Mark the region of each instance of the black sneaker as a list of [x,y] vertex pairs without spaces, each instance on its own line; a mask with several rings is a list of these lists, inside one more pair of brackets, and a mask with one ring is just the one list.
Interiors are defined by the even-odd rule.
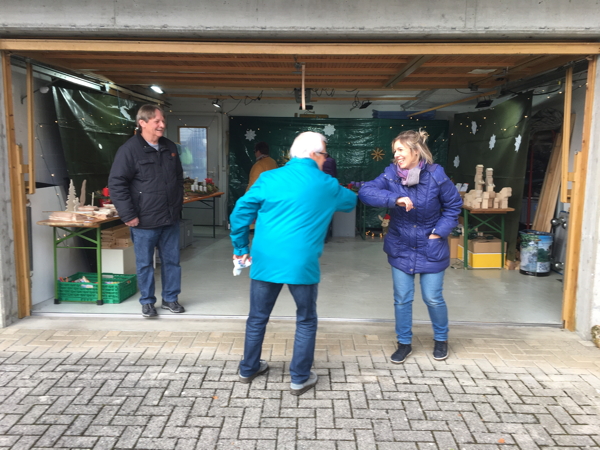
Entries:
[[173,313],[184,313],[185,311],[184,307],[180,305],[177,301],[169,302],[167,302],[163,301],[161,305],[161,309],[165,309],[170,311]]
[[253,374],[247,377],[242,377],[244,376],[239,375],[239,381],[246,384],[250,383],[254,378],[267,372],[268,372],[269,368],[267,361],[263,360],[260,360],[260,362],[259,369]]
[[390,359],[392,363],[397,364],[405,363],[404,362],[408,356],[412,353],[412,349],[411,344],[406,344],[398,343],[398,348],[393,354]]
[[142,307],[142,313],[143,317],[149,318],[157,316],[157,312],[154,306],[154,304],[143,304]]
[[435,345],[434,346],[433,354],[433,358],[438,361],[445,360],[448,356],[448,342],[446,341],[434,341]]

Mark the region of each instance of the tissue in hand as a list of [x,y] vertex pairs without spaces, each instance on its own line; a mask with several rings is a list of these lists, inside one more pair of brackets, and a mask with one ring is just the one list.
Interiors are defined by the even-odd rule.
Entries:
[[233,274],[234,276],[238,276],[242,273],[242,269],[249,267],[252,264],[252,260],[250,256],[243,264],[242,259],[233,259],[234,268],[233,270]]

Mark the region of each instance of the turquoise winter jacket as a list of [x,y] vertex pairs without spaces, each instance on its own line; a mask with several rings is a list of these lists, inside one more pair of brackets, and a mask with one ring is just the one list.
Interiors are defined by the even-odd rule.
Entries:
[[236,205],[230,217],[231,237],[235,255],[249,254],[249,226],[256,219],[254,238],[252,244],[250,278],[257,280],[275,283],[298,284],[317,284],[320,280],[319,258],[322,254],[326,232],[335,211],[350,212],[356,206],[357,196],[350,190],[339,185],[337,180],[321,171],[314,160],[307,158],[293,158],[283,167],[262,173],[256,182],[244,196],[237,200]]

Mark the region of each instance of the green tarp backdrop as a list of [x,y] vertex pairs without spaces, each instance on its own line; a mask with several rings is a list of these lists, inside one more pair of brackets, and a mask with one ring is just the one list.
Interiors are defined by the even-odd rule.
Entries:
[[[440,120],[345,119],[294,118],[260,117],[230,117],[229,166],[229,193],[228,206],[231,213],[237,199],[244,194],[247,186],[250,169],[255,161],[253,149],[256,143],[264,141],[269,144],[271,156],[282,166],[287,162],[289,150],[293,141],[298,134],[305,131],[315,131],[323,134],[328,138],[327,150],[336,161],[339,181],[345,185],[352,181],[369,181],[377,177],[392,160],[391,142],[401,131],[423,128],[429,133],[429,146],[436,162],[445,167],[448,148],[448,122]],[[368,208],[366,227],[381,227],[377,216],[382,209]]]
[[86,205],[91,199],[91,193],[107,186],[109,172],[117,150],[134,133],[136,112],[143,104],[109,95],[81,90],[52,87],[60,134],[69,176],[73,181],[79,196],[83,180],[87,180],[86,189]]
[[455,115],[450,137],[447,172],[456,183],[469,183],[469,190],[473,189],[476,165],[481,164],[486,168],[493,168],[495,192],[499,192],[504,187],[512,187],[512,195],[507,204],[516,211],[507,214],[506,227],[507,255],[509,259],[514,259],[523,194],[523,190],[529,141],[528,124],[532,106],[532,92],[521,94],[495,107],[485,110]]

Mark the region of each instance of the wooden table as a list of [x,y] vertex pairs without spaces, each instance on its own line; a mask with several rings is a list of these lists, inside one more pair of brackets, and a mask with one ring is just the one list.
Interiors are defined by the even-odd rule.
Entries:
[[213,215],[212,220],[213,236],[214,239],[216,235],[215,231],[216,227],[216,215],[215,200],[225,194],[222,192],[217,192],[212,194],[202,196],[195,194],[187,194],[184,198],[184,205],[194,202],[199,202],[208,207],[205,208],[194,208],[197,209],[212,209]]
[[[516,211],[514,208],[499,208],[477,209],[467,206],[462,206],[464,222],[463,227],[464,245],[463,249],[464,269],[468,269],[468,236],[470,231],[479,226],[486,225],[496,232],[500,233],[501,245],[501,268],[505,267],[504,266],[505,240],[505,217],[508,212]],[[500,225],[494,222],[500,217]],[[468,224],[470,219],[475,222],[473,225]],[[484,218],[477,216],[488,216]]]
[[[88,221],[77,221],[73,222],[53,220],[45,220],[36,222],[39,225],[43,225],[53,227],[53,246],[54,268],[54,278],[55,290],[54,303],[58,304],[61,300],[58,295],[58,278],[57,249],[61,248],[78,249],[92,249],[96,251],[98,283],[98,293],[97,304],[102,306],[102,274],[101,229],[102,225],[108,223],[120,220],[119,216],[102,220],[92,219]],[[85,247],[61,245],[67,240],[76,237],[80,237],[91,243],[92,245]],[[84,234],[94,229],[96,229],[95,238]],[[67,233],[63,238],[57,236],[57,231],[59,229]]]

